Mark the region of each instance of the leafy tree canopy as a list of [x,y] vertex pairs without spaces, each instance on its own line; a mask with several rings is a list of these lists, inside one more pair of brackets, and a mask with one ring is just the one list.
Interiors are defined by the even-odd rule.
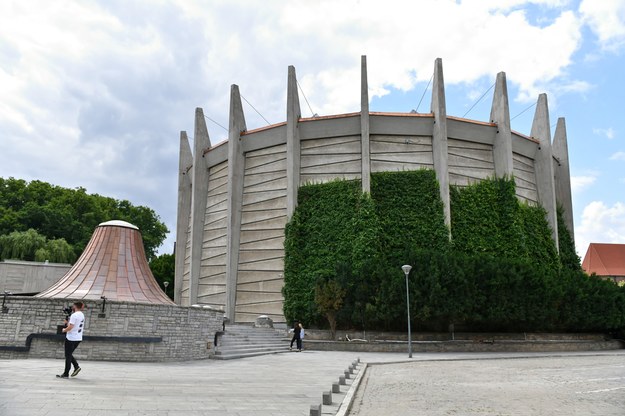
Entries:
[[[20,179],[0,177],[0,236],[4,237],[4,247],[14,247],[0,250],[0,258],[15,258],[24,260],[47,259],[51,261],[64,258],[74,260],[81,254],[98,224],[114,219],[126,221],[135,225],[141,230],[146,254],[149,260],[155,257],[157,249],[165,239],[168,229],[153,210],[144,206],[135,206],[126,200],[120,200],[95,194],[88,194],[84,188],[68,189],[37,180],[29,182]],[[36,246],[28,248],[23,245],[30,241]],[[37,239],[33,232],[43,238]],[[15,232],[22,234],[11,234]]]

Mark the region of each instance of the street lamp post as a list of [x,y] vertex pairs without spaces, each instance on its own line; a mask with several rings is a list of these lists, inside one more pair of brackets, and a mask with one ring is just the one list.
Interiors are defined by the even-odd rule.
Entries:
[[411,333],[411,322],[409,300],[409,291],[408,276],[412,268],[412,265],[402,265],[402,269],[405,275],[406,282],[407,306],[408,329],[408,344],[409,358],[412,358],[412,354]]

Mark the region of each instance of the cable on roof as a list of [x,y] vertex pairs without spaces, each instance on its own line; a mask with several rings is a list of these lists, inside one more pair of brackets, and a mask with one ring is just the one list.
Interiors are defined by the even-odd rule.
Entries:
[[271,123],[255,108],[242,94],[241,97],[257,114],[261,116],[265,122],[269,125],[271,125]]
[[528,110],[533,107],[538,103],[536,102],[534,102],[534,103],[527,107],[519,113],[510,119],[511,122],[513,120]]
[[416,109],[415,111],[418,113],[418,110],[421,103],[431,83],[432,82],[434,73],[432,73],[432,75],[426,86],[426,87],[420,99]]
[[495,83],[493,83],[478,99],[465,113],[462,117],[463,118],[481,101],[484,97],[495,85]]
[[301,86],[297,80],[296,81],[297,85],[301,92],[308,106],[311,113],[312,117],[315,117],[315,114],[308,100],[307,99],[305,94]]
[[227,132],[228,132],[228,129],[221,125],[211,118],[205,115],[203,116],[206,118],[223,129]]

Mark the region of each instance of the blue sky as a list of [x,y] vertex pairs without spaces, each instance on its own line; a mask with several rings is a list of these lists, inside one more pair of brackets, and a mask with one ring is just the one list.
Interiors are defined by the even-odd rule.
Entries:
[[[545,0],[295,1],[133,1],[111,0],[71,1],[7,0],[0,2],[0,176],[42,180],[62,186],[75,187],[153,207],[173,232],[175,225],[179,130],[193,134],[194,107],[202,107],[206,115],[226,127],[230,84],[239,84],[242,95],[272,123],[285,121],[287,65],[295,65],[300,83],[314,111],[320,115],[359,111],[360,55],[367,55],[372,111],[408,111],[415,109],[432,73],[434,58],[443,58],[448,115],[462,116],[493,83],[497,72],[506,71],[512,117],[535,102],[539,93],[547,92],[552,126],[559,117],[566,117],[571,165],[576,244],[582,258],[589,242],[625,242],[625,123],[620,101],[625,95],[623,80],[625,41],[625,0]],[[465,117],[488,120],[492,90]],[[513,119],[512,128],[529,135],[534,108]],[[248,129],[267,124],[244,102]],[[213,144],[226,139],[226,131],[209,120],[208,127]],[[173,250],[172,232],[160,252]],[[429,90],[418,110],[429,110]],[[307,104],[302,100],[302,112],[309,117]]]

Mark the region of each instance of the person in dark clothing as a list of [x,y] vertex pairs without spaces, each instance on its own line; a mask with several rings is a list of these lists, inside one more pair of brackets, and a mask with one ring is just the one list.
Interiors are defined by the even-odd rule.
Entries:
[[293,336],[291,341],[289,350],[292,350],[293,344],[295,342],[298,349],[299,350],[301,350],[301,341],[300,336],[301,330],[301,326],[297,320],[294,324],[293,331]]

